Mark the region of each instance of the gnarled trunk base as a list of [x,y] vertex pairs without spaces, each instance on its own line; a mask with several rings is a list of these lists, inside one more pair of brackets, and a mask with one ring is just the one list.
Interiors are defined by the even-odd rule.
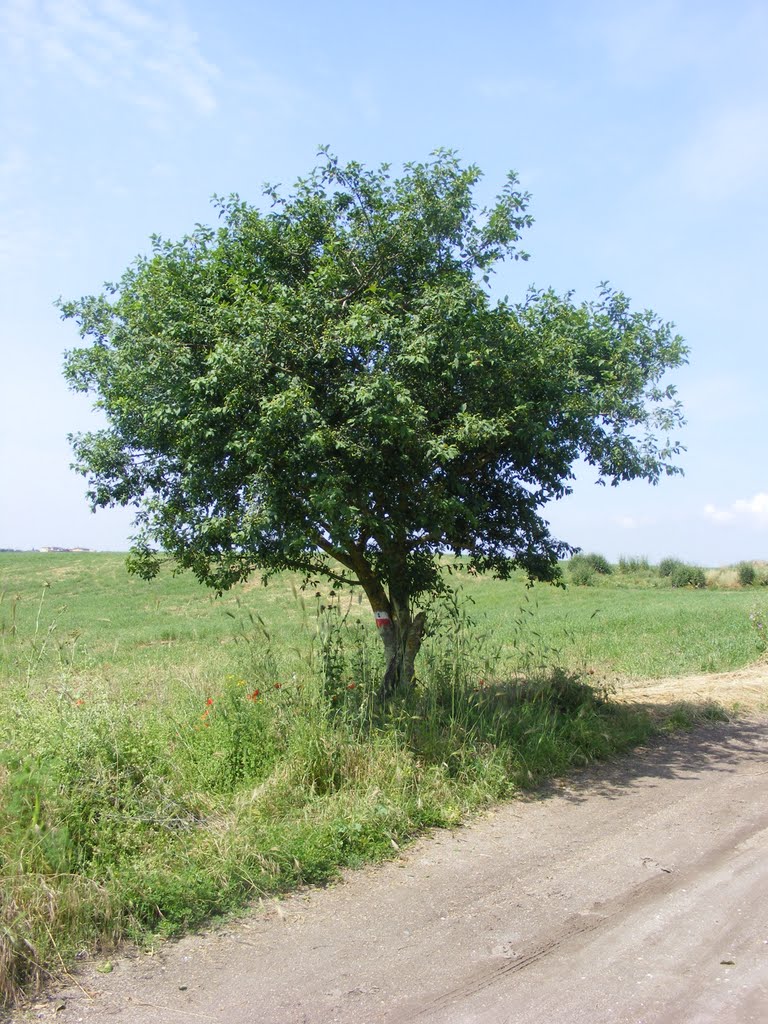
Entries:
[[379,627],[387,658],[387,666],[379,690],[379,698],[385,699],[391,696],[398,687],[412,683],[415,672],[415,660],[421,646],[425,625],[425,612],[420,612],[412,619],[405,622],[393,621]]

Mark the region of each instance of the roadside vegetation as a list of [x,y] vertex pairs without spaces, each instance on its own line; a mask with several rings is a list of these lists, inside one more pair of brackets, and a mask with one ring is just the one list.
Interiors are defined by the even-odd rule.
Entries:
[[[103,956],[122,937],[149,943],[298,885],[328,881],[340,868],[391,855],[424,828],[456,824],[467,813],[551,777],[641,743],[656,727],[645,711],[610,700],[611,683],[621,676],[661,676],[730,669],[746,664],[765,650],[764,567],[756,563],[750,583],[741,569],[681,585],[642,559],[573,558],[564,573],[567,589],[453,574],[456,590],[432,609],[433,626],[420,655],[418,684],[383,704],[374,698],[384,657],[365,607],[341,591],[299,589],[299,577],[279,576],[267,586],[243,584],[218,599],[188,576],[162,575],[151,583],[127,575],[120,554],[0,554],[0,860],[0,1005],[32,990],[80,956]],[[580,566],[592,573],[586,585],[574,578]],[[677,712],[667,721],[685,725],[691,717]]]

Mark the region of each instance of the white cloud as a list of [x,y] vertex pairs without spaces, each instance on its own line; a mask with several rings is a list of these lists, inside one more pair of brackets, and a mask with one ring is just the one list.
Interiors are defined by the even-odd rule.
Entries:
[[735,514],[733,510],[728,508],[719,508],[713,504],[707,504],[704,508],[703,513],[704,517],[712,522],[719,524],[731,523],[735,518]]
[[26,73],[37,65],[47,74],[68,76],[88,87],[116,91],[124,101],[142,104],[143,97],[155,95],[167,111],[182,101],[200,114],[209,114],[217,107],[213,84],[219,73],[217,68],[202,56],[196,34],[189,26],[179,5],[153,5],[151,12],[142,2],[127,0],[8,0],[0,9],[0,33],[8,60],[16,62]]
[[768,527],[768,493],[761,492],[747,500],[738,500],[725,507],[720,507],[713,504],[707,504],[703,511],[704,517],[714,523],[719,524],[734,524],[738,523],[755,527]]
[[623,515],[614,518],[614,523],[623,529],[630,530],[636,530],[641,528],[655,525],[656,521],[654,518],[646,516]]

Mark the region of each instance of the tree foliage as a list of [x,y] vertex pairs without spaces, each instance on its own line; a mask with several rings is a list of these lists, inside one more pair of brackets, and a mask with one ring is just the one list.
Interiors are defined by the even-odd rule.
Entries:
[[251,575],[290,569],[363,587],[379,617],[390,664],[388,687],[409,676],[424,625],[418,601],[440,588],[439,554],[462,553],[473,568],[503,576],[520,566],[534,579],[555,580],[569,545],[553,537],[542,514],[546,503],[568,493],[576,460],[585,459],[609,483],[674,473],[680,408],[663,374],[686,360],[683,341],[651,311],[633,312],[625,296],[603,285],[593,302],[576,303],[571,295],[531,289],[518,303],[490,297],[490,273],[504,259],[527,259],[517,244],[531,219],[514,173],[490,208],[478,210],[473,197],[481,172],[445,150],[393,177],[386,165],[376,170],[339,162],[324,150],[321,164],[287,196],[268,186],[264,211],[233,197],[217,200],[219,227],[200,226],[176,243],[154,236],[151,255],[137,259],[106,293],[60,304],[63,317],[75,319],[88,345],[68,352],[64,371],[73,389],[94,393],[108,426],[73,438],[77,469],[89,478],[92,505],[135,505],[137,530],[132,567],[147,576],[156,571],[158,548],[219,590]]

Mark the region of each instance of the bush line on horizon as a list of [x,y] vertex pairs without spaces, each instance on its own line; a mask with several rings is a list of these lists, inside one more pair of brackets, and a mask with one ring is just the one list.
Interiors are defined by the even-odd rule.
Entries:
[[668,586],[673,588],[716,589],[750,588],[768,586],[768,563],[743,561],[734,566],[717,569],[707,569],[673,557],[666,557],[655,566],[645,557],[621,556],[615,565],[601,554],[578,552],[564,563],[566,581],[576,586],[595,586],[601,577],[629,577],[648,586]]

